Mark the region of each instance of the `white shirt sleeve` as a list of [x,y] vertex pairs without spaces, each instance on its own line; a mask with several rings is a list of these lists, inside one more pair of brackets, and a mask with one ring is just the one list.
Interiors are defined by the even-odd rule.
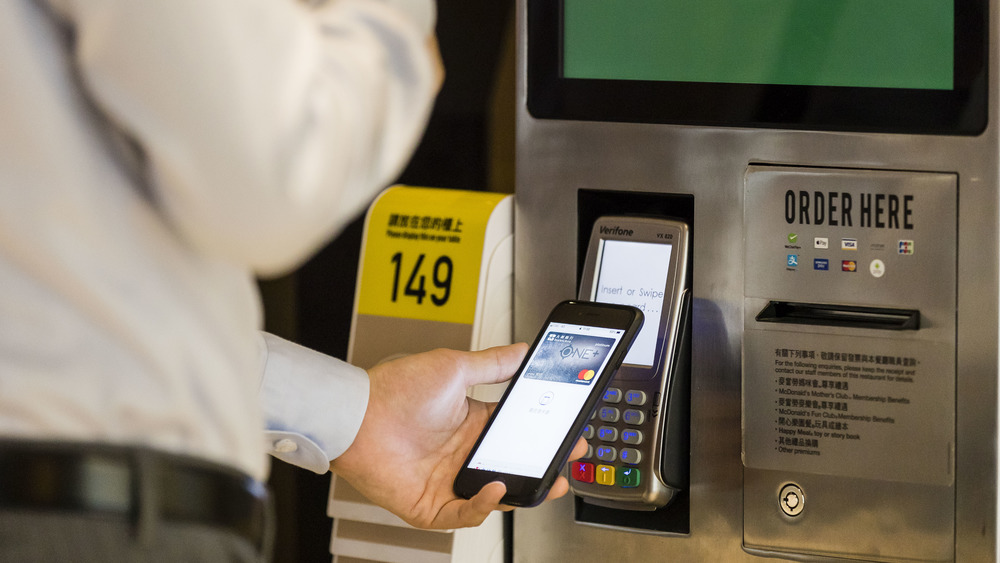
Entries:
[[369,379],[365,370],[266,333],[261,333],[261,362],[264,367],[260,392],[266,426],[265,437],[267,449],[274,457],[321,474],[328,471],[330,461],[341,455],[352,443],[359,429],[367,408],[369,392]]
[[371,198],[401,171],[423,132],[436,92],[436,69],[427,47],[434,16],[433,0],[336,0],[315,6],[290,0],[48,0],[54,11],[71,23],[79,73],[93,104],[140,150],[151,196],[180,237],[209,257],[253,268],[259,275],[280,273],[299,264],[370,203]]

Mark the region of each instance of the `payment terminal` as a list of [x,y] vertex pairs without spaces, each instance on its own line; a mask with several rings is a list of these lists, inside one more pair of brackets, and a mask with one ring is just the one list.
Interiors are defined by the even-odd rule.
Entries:
[[587,456],[570,464],[570,480],[572,491],[587,503],[627,510],[654,510],[668,504],[678,490],[670,475],[679,473],[678,464],[687,464],[686,453],[668,443],[667,410],[670,405],[673,373],[679,354],[681,326],[689,306],[687,302],[688,226],[683,222],[659,218],[609,216],[599,218],[593,226],[586,254],[579,293],[579,299],[635,306],[644,312],[645,322],[583,434],[589,445]]

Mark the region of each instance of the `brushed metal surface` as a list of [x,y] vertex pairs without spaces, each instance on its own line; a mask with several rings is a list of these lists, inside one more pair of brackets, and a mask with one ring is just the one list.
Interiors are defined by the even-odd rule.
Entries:
[[[744,176],[750,164],[775,164],[839,168],[938,172],[958,175],[958,278],[956,317],[956,473],[954,487],[954,554],[957,561],[990,561],[996,558],[997,474],[998,269],[998,161],[998,25],[991,25],[989,125],[980,137],[958,137],[712,128],[704,127],[536,120],[525,111],[525,1],[518,1],[517,162],[515,268],[515,339],[530,340],[553,305],[576,294],[576,197],[580,189],[694,194],[693,287],[694,299],[692,361],[690,535],[665,537],[600,529],[573,523],[572,501],[565,499],[514,515],[514,561],[751,561],[761,559],[743,550],[744,473],[741,458],[741,344],[743,320],[743,208]],[[845,523],[844,532],[864,541],[863,521]],[[885,495],[907,495],[907,486],[889,484]],[[900,523],[918,534],[921,528],[901,518]],[[990,4],[991,21],[997,21],[997,0]]]

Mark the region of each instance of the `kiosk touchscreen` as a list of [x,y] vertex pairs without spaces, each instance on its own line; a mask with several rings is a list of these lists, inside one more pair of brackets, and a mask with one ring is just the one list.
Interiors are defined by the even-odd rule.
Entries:
[[669,503],[677,488],[665,480],[661,467],[687,461],[664,459],[665,411],[670,398],[670,385],[678,344],[679,326],[687,293],[685,284],[688,249],[688,227],[683,222],[661,219],[633,217],[602,217],[595,223],[588,247],[579,297],[599,302],[632,305],[643,311],[646,320],[584,434],[591,447],[589,456],[571,464],[571,485],[573,492],[592,504],[630,510],[654,510]]
[[986,0],[862,0],[735,2],[731,0],[637,0],[627,6],[595,0],[528,0],[528,109],[535,118],[836,130],[976,135],[986,126]]

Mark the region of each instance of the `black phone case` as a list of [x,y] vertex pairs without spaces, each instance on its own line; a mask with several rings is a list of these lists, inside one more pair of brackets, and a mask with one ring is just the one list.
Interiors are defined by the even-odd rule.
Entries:
[[[544,499],[563,466],[567,463],[569,455],[590,416],[623,360],[632,342],[642,325],[643,317],[642,312],[634,307],[581,301],[564,301],[556,306],[550,314],[500,400],[496,409],[464,462],[454,483],[454,491],[460,497],[471,498],[486,484],[496,481],[504,482],[508,490],[501,502],[510,506],[525,507],[537,505]],[[516,475],[468,468],[470,461],[506,400],[512,387],[525,370],[527,363],[538,346],[547,326],[554,322],[561,322],[599,326],[608,326],[625,330],[621,343],[613,353],[567,435],[543,476],[537,479]],[[610,314],[616,322],[599,323],[594,321]]]

